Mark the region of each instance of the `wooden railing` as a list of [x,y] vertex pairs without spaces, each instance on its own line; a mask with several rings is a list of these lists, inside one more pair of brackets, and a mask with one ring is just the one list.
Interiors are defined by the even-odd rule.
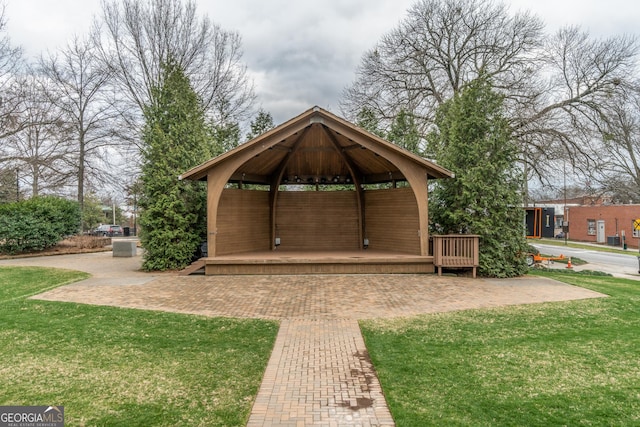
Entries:
[[474,235],[457,234],[453,235],[433,235],[434,262],[434,266],[437,267],[439,277],[442,273],[442,268],[472,268],[474,279],[476,276],[476,269],[479,265],[479,235]]

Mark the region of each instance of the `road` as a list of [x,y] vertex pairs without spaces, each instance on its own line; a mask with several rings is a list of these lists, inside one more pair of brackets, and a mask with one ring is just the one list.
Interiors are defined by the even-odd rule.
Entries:
[[595,250],[579,249],[562,246],[548,245],[535,243],[534,246],[542,253],[556,256],[563,255],[567,257],[577,257],[588,262],[589,264],[574,268],[578,269],[585,269],[607,272],[616,276],[628,276],[630,275],[637,276],[633,278],[640,279],[639,271],[639,262],[637,256],[640,254],[634,250],[619,254],[616,253],[602,252]]

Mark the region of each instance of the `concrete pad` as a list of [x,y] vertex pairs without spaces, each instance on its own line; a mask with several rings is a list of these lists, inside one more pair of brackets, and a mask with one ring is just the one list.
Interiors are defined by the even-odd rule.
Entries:
[[91,274],[90,278],[74,284],[90,287],[96,285],[133,285],[147,283],[165,274],[162,273],[150,273],[141,270],[142,257],[113,257],[111,252],[97,252],[91,253],[9,259],[0,260],[0,265],[27,266],[36,266],[67,269],[82,271]]

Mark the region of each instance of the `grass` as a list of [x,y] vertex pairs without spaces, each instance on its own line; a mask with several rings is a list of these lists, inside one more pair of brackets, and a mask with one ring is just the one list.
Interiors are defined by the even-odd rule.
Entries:
[[245,426],[277,332],[277,322],[217,318],[33,300],[26,298],[48,289],[86,277],[84,273],[54,269],[7,267],[0,269],[0,346],[0,405],[61,405],[65,407],[66,426]]
[[568,302],[537,304],[436,314],[404,319],[365,321],[361,325],[366,344],[380,379],[393,416],[398,426],[483,426],[640,425],[640,333],[640,282],[632,280],[551,272],[535,273],[551,276],[555,279],[605,293],[611,297]]

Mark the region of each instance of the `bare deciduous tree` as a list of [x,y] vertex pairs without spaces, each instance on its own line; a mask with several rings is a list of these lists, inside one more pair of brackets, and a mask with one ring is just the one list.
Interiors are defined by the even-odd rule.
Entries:
[[599,132],[594,133],[595,125],[615,107],[616,100],[632,83],[630,78],[634,73],[638,49],[635,39],[623,36],[606,39],[594,39],[576,27],[560,29],[555,35],[547,38],[543,51],[537,53],[538,71],[528,90],[529,95],[523,98],[523,102],[513,107],[512,118],[514,136],[526,145],[528,165],[542,176],[548,163],[544,160],[561,158],[569,161],[573,168],[584,174],[598,169],[600,158],[593,154],[600,138]]
[[596,184],[613,196],[617,202],[640,202],[640,88],[634,88],[618,96],[607,111],[609,115],[600,117],[601,120],[597,123],[597,130],[603,143],[595,147],[592,156],[599,159],[600,168]]
[[43,90],[51,104],[55,106],[70,129],[70,143],[73,148],[72,154],[66,157],[69,168],[75,171],[74,175],[77,181],[77,198],[82,210],[87,179],[96,183],[114,182],[117,173],[109,163],[109,159],[116,155],[114,148],[119,145],[119,141],[113,129],[117,115],[108,92],[111,75],[109,71],[101,67],[91,42],[75,37],[66,48],[57,53],[41,57],[39,65],[43,78]]
[[21,78],[18,86],[21,88],[22,104],[21,112],[16,119],[22,124],[21,129],[5,138],[5,146],[7,150],[6,159],[18,168],[29,183],[31,188],[31,196],[36,196],[44,192],[59,192],[62,187],[68,184],[71,174],[68,168],[67,159],[71,153],[69,142],[70,129],[67,123],[63,120],[61,111],[48,101],[47,97],[42,91],[41,83],[31,76]]
[[9,202],[18,201],[20,197],[20,186],[18,181],[19,179],[19,170],[10,169],[4,168],[0,168],[0,203],[5,203]]
[[226,31],[214,24],[206,17],[200,18],[197,13],[195,2],[188,0],[184,3],[180,0],[121,0],[117,1],[103,0],[101,20],[96,23],[94,35],[99,52],[105,64],[109,66],[119,87],[124,90],[130,102],[141,112],[151,101],[151,90],[160,84],[162,65],[171,60],[176,62],[185,72],[211,118],[220,123],[244,118],[254,97],[253,88],[247,76],[246,68],[242,63],[241,39],[237,33]]
[[[10,39],[6,33],[6,26],[7,22],[5,14],[6,5],[2,2],[0,5],[0,139],[12,134],[20,129],[20,124],[16,119],[16,114],[20,113],[21,103],[21,97],[19,91],[16,90],[14,77],[23,66],[21,49],[12,45]],[[3,154],[0,151],[0,159]]]
[[388,34],[370,51],[366,53],[357,71],[357,80],[345,91],[342,107],[346,114],[354,117],[364,106],[388,122],[401,110],[412,111],[430,123],[437,107],[482,73],[497,85],[503,87],[518,87],[524,85],[528,75],[532,73],[529,53],[540,46],[542,23],[530,14],[509,15],[505,6],[486,0],[459,0],[455,1],[423,0],[414,5],[397,28]]
[[635,75],[638,46],[635,39],[623,36],[597,40],[576,28],[565,28],[551,36],[545,33],[543,23],[536,17],[528,13],[510,14],[506,5],[488,0],[422,0],[410,9],[406,18],[363,57],[354,83],[345,90],[340,108],[347,117],[354,118],[363,110],[373,111],[384,126],[389,127],[394,117],[403,109],[414,112],[423,136],[432,124],[435,111],[439,106],[482,73],[490,79],[495,88],[506,97],[505,104],[514,133],[521,146],[523,163],[527,173],[543,178],[553,169],[552,160],[564,157],[584,172],[596,170],[598,159],[589,148],[597,143],[593,129],[600,116],[606,115],[617,92],[630,85],[629,76]]

